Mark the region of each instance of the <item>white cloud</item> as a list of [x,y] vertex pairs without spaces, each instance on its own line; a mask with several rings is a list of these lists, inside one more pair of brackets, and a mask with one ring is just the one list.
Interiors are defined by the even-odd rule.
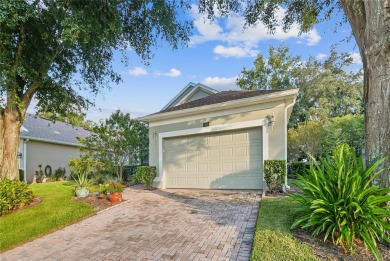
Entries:
[[362,64],[362,60],[360,54],[355,52],[350,54],[353,61],[353,64],[356,64],[361,65]]
[[217,89],[221,90],[238,89],[237,85],[236,87],[236,82],[237,76],[228,78],[222,77],[207,77],[201,82],[204,84],[211,87],[220,87],[218,88]]
[[146,70],[144,68],[140,67],[134,67],[134,69],[128,71],[129,74],[135,76],[146,75],[148,74]]
[[305,39],[307,42],[306,44],[310,46],[316,45],[321,39],[321,37],[318,33],[316,29],[313,29],[307,33],[302,34],[301,38]]
[[[291,38],[295,38],[307,45],[314,45],[318,43],[321,38],[316,29],[313,29],[306,33],[299,34],[299,27],[295,22],[291,27],[289,31],[285,32],[282,30],[282,26],[277,26],[275,30],[274,34],[268,34],[268,29],[264,24],[260,23],[244,30],[245,24],[245,18],[241,16],[233,15],[228,16],[224,25],[216,19],[212,21],[208,20],[206,16],[199,14],[197,8],[193,6],[194,25],[198,32],[198,33],[191,38],[190,44],[193,45],[199,44],[210,41],[221,41],[233,45],[253,49],[262,41],[269,40],[278,40],[283,41]],[[281,7],[275,15],[279,21],[282,21],[285,11]]]
[[165,76],[173,78],[175,78],[181,75],[181,71],[178,70],[174,68],[172,68],[167,72],[160,72],[158,70],[155,74],[158,76]]
[[321,60],[327,57],[327,55],[323,53],[318,53],[316,57],[314,57],[318,60]]
[[247,57],[255,57],[258,53],[258,51],[253,50],[249,48],[245,48],[237,46],[231,47],[226,47],[221,45],[217,45],[213,50],[214,53],[221,56],[226,57],[234,57],[238,58]]

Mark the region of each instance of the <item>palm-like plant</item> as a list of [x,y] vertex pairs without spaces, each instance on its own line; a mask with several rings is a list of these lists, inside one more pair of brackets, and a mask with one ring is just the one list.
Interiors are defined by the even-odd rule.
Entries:
[[353,249],[354,240],[359,237],[379,261],[380,257],[377,247],[376,242],[380,238],[390,243],[389,237],[385,234],[390,230],[390,224],[386,221],[390,216],[390,211],[387,204],[390,200],[389,189],[373,185],[373,181],[382,171],[377,169],[384,159],[377,160],[365,169],[362,157],[357,158],[355,152],[347,145],[340,145],[335,150],[332,156],[320,159],[320,164],[313,160],[308,175],[302,176],[298,175],[298,181],[293,183],[302,190],[289,196],[299,203],[295,210],[299,215],[293,224],[291,228],[299,226],[306,228],[314,228],[313,236],[324,233],[324,241],[330,236],[335,245],[341,245],[345,253]]

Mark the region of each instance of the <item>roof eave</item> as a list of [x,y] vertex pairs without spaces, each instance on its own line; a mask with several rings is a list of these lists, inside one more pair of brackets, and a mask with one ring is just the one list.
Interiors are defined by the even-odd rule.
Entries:
[[76,147],[81,147],[84,146],[78,143],[72,143],[68,142],[58,141],[47,139],[34,137],[28,136],[20,135],[20,138],[25,140],[29,140],[42,142],[56,144],[60,145],[64,145]]
[[145,122],[149,122],[173,118],[180,116],[185,116],[202,113],[202,112],[207,111],[209,112],[224,109],[232,108],[262,103],[289,98],[290,97],[295,98],[299,90],[296,89],[289,90],[271,93],[263,95],[224,102],[185,109],[168,112],[151,114],[138,118],[138,120]]

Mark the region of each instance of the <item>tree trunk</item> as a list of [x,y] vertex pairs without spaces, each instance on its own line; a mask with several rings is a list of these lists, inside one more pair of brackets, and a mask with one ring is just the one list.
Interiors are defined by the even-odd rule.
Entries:
[[5,109],[0,115],[0,180],[5,178],[12,179],[19,179],[19,175],[18,156],[17,158],[19,144],[20,128],[23,120],[19,113],[15,110]]
[[390,5],[389,1],[379,0],[340,0],[341,4],[350,23],[362,57],[364,72],[364,95],[365,113],[366,161],[368,165],[376,159],[386,157],[385,161],[381,167],[385,168],[377,182],[384,187],[390,187]]

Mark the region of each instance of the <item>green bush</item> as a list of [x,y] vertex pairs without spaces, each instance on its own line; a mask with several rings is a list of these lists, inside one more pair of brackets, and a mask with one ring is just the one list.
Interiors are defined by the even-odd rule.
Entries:
[[286,174],[286,161],[284,160],[264,160],[264,171],[265,177],[264,177],[267,183],[269,189],[271,193],[275,192],[276,191],[281,191],[285,180]]
[[6,179],[0,182],[0,216],[7,213],[12,210],[20,208],[32,202],[34,198],[33,193],[28,187],[28,186],[25,182],[14,180]]
[[376,239],[381,238],[390,244],[389,239],[385,233],[390,230],[390,224],[384,220],[390,217],[389,208],[386,204],[390,199],[386,194],[390,192],[389,188],[380,188],[371,183],[379,174],[382,170],[377,171],[378,166],[383,163],[384,159],[375,162],[365,169],[362,156],[358,158],[353,150],[346,144],[337,147],[332,155],[325,158],[320,158],[320,163],[315,162],[311,164],[309,174],[305,177],[298,175],[298,181],[292,182],[299,187],[302,192],[296,192],[290,196],[300,204],[294,209],[299,216],[293,224],[292,229],[298,226],[314,229],[313,236],[324,233],[324,240],[330,237],[335,245],[341,245],[345,253],[352,251],[355,238],[361,239],[368,248],[372,251],[376,258],[380,259],[376,244]]
[[20,181],[24,181],[24,170],[23,169],[19,169],[19,179]]
[[97,185],[113,182],[120,182],[120,180],[111,173],[107,172],[97,172],[96,174],[95,172],[91,178],[91,180],[92,184]]
[[303,176],[307,175],[308,172],[307,165],[305,162],[290,162],[288,166],[288,174],[287,174],[289,179],[296,179],[298,175],[302,175]]
[[102,194],[113,193],[120,193],[124,191],[125,187],[122,183],[118,182],[110,182],[112,183],[100,184],[99,186],[99,190]]
[[59,167],[59,168],[54,171],[54,176],[55,180],[61,179],[59,178],[65,179],[66,171],[66,169],[64,168]]
[[136,175],[135,173],[132,177],[132,181],[136,183],[140,183],[146,186],[147,189],[151,190],[153,187],[153,181],[156,177],[157,175],[156,171],[156,167],[152,166],[139,166],[138,168],[137,166]]

